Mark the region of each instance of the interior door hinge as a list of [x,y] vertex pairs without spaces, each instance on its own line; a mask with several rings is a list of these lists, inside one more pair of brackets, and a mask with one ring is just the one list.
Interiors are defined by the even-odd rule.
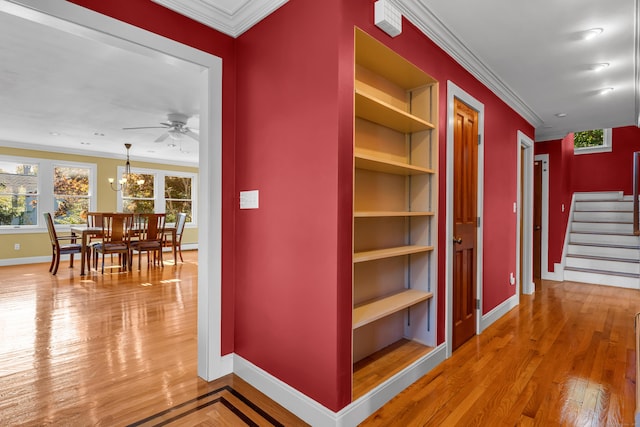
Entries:
[[481,217],[478,216],[477,219],[477,227],[480,227],[481,225]]
[[481,136],[479,133],[478,138],[478,145],[481,145]]
[[478,299],[476,299],[476,309],[480,309],[480,300]]

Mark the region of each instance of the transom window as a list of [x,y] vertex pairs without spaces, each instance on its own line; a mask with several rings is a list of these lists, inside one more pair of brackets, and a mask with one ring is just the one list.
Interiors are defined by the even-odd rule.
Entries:
[[612,151],[611,132],[611,128],[605,128],[603,129],[597,129],[585,131],[574,132],[574,154],[584,154],[604,152],[608,152]]

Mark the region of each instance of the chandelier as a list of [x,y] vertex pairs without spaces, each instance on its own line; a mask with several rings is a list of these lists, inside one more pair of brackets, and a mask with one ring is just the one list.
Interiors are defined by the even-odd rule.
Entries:
[[[126,192],[128,183],[130,178],[132,174],[129,156],[129,151],[132,145],[129,143],[125,143],[124,145],[126,149],[126,162],[122,176],[122,177],[116,184],[114,178],[108,178],[108,181],[113,191],[121,191]],[[139,185],[143,185],[145,181],[142,179],[140,179],[135,182]]]

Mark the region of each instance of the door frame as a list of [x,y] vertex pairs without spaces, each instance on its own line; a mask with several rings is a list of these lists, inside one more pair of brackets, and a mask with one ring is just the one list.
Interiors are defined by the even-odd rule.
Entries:
[[533,271],[533,183],[534,141],[518,129],[517,134],[517,186],[518,190],[517,195],[517,213],[522,212],[522,229],[521,226],[521,215],[517,214],[516,235],[516,253],[519,253],[521,246],[523,251],[522,264],[520,262],[520,256],[517,257],[516,270],[516,280],[520,280],[522,270],[523,283],[516,286],[521,285],[522,293],[530,295],[534,292],[535,288],[532,275]]
[[222,59],[218,57],[64,0],[0,0],[0,12],[11,14],[65,31],[149,56],[170,62],[176,58],[202,66],[201,81],[207,87],[200,101],[199,151],[198,222],[198,313],[197,328],[198,376],[209,381],[233,372],[232,355],[221,355],[221,263],[222,243],[221,239],[222,221]]
[[542,194],[541,198],[542,220],[541,249],[541,278],[547,280],[562,280],[562,278],[558,279],[557,273],[550,272],[548,263],[549,255],[548,243],[549,237],[549,166],[549,154],[539,154],[534,156],[534,161],[542,161]]
[[456,98],[478,112],[478,133],[480,140],[477,159],[478,164],[477,189],[477,214],[481,222],[477,229],[476,262],[476,294],[480,308],[476,309],[476,334],[481,333],[481,317],[483,301],[482,290],[483,229],[484,173],[484,105],[451,81],[447,81],[447,121],[446,144],[446,221],[445,244],[445,301],[446,305],[445,326],[446,358],[450,357],[452,353],[453,315],[453,231],[454,224],[453,213],[453,184],[454,114],[454,102]]

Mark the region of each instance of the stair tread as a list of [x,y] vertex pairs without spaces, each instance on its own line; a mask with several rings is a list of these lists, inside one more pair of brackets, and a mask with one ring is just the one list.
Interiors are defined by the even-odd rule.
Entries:
[[609,224],[618,224],[631,225],[634,223],[631,221],[607,221],[603,220],[595,221],[584,221],[574,220],[572,221],[575,225],[575,223],[586,224],[600,224],[604,223]]
[[607,261],[622,262],[633,263],[637,263],[640,261],[637,259],[622,258],[612,257],[601,256],[583,255],[569,254],[568,253],[567,258],[572,258],[589,259]]
[[573,242],[569,242],[569,245],[581,246],[598,247],[604,248],[627,249],[636,249],[640,250],[640,245],[622,245],[618,244],[596,243],[591,243]]
[[636,278],[640,278],[640,273],[635,273],[615,272],[607,271],[603,270],[591,269],[576,267],[565,267],[564,270],[567,271],[572,271],[588,273],[604,275],[617,276]]
[[622,233],[614,231],[599,231],[595,232],[591,231],[587,232],[588,231],[570,231],[571,234],[584,234],[593,235],[622,236],[636,236],[632,233],[634,232],[628,233]]

